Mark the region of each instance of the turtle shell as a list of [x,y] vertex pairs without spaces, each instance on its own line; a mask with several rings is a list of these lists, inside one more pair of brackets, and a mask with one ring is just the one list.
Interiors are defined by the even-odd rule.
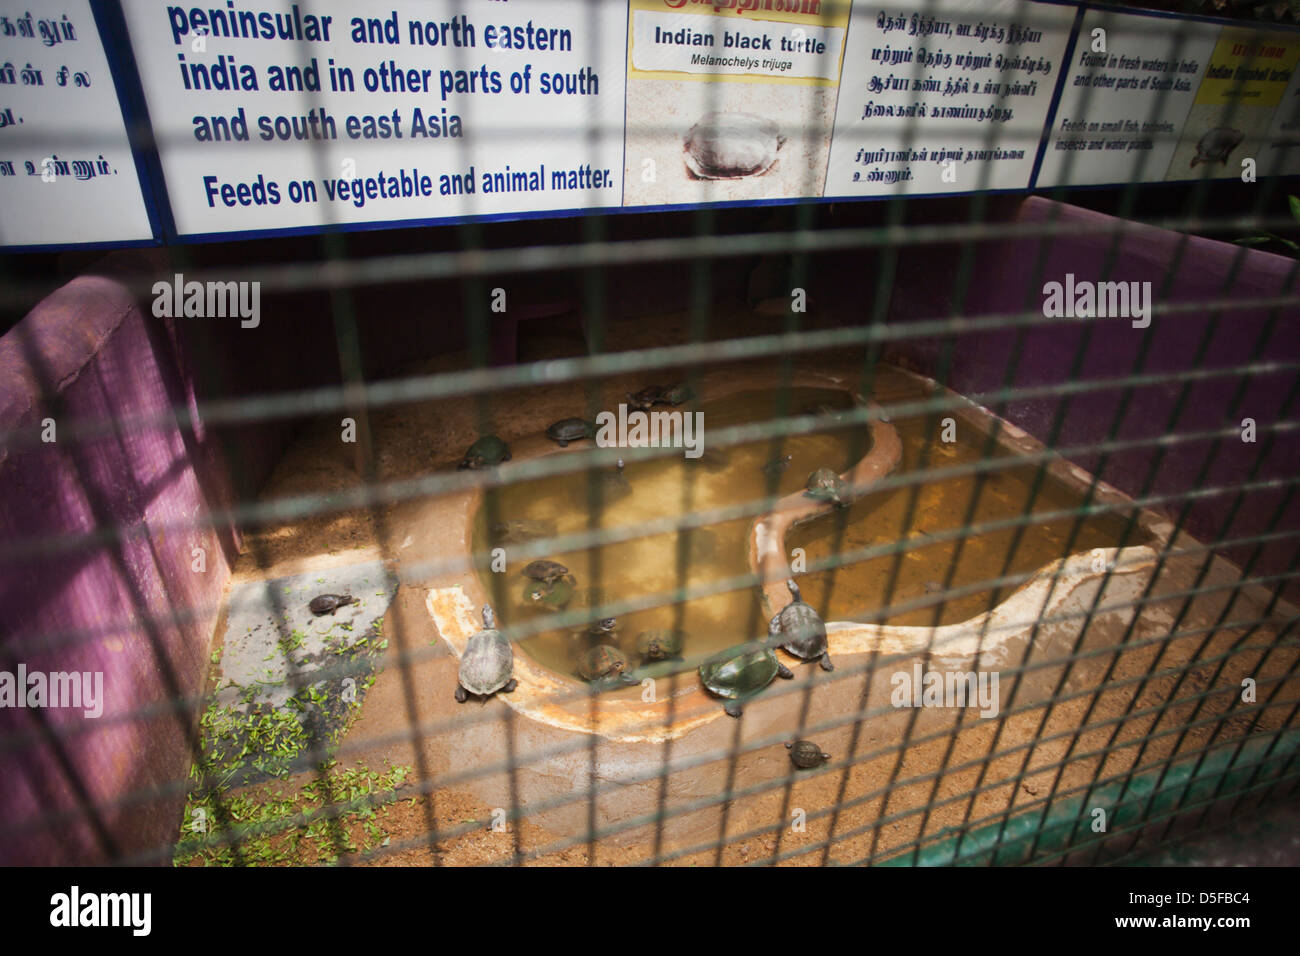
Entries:
[[493,434],[479,439],[469,447],[460,465],[460,469],[479,469],[492,466],[510,460],[511,455],[508,444]]
[[549,582],[530,579],[523,591],[523,601],[526,605],[539,607],[552,611],[560,611],[567,607],[575,595],[573,580],[569,575]]
[[791,587],[794,600],[774,616],[769,624],[769,631],[776,644],[799,658],[810,660],[821,657],[827,650],[827,633],[825,625],[819,614],[809,605],[802,600],[796,587]]
[[570,569],[558,562],[545,559],[539,559],[529,563],[522,571],[525,576],[532,579],[550,584],[568,574]]
[[1191,161],[1191,166],[1216,162],[1226,164],[1229,154],[1244,140],[1244,133],[1234,128],[1226,127],[1215,127],[1206,132],[1197,142],[1195,157]]
[[657,404],[664,404],[674,406],[682,405],[693,398],[693,392],[686,383],[677,383],[661,390],[661,393],[656,401]]
[[809,497],[819,500],[833,502],[837,504],[843,503],[845,487],[843,480],[831,468],[819,468],[809,476],[804,494]]
[[712,693],[720,697],[732,699],[741,699],[757,693],[767,687],[778,673],[779,663],[772,649],[757,642],[748,642],[705,661],[699,668],[700,677],[705,687]]
[[686,166],[694,178],[709,180],[738,179],[765,174],[776,163],[778,150],[784,141],[775,122],[757,115],[741,112],[712,112],[707,114],[689,130],[684,142],[684,158]]
[[640,632],[637,637],[637,652],[644,660],[659,661],[679,656],[685,643],[685,633],[679,630],[670,629],[666,630],[653,630]]
[[569,443],[590,437],[594,434],[594,430],[590,422],[583,419],[574,417],[560,420],[551,424],[546,431],[547,436],[563,447]]
[[786,747],[789,751],[789,757],[794,765],[802,769],[807,769],[819,766],[830,758],[829,754],[823,752],[819,745],[807,740],[798,740],[792,743],[785,743]]
[[646,410],[661,401],[665,390],[662,386],[651,385],[629,395],[631,407],[636,410]]
[[510,644],[497,629],[485,629],[471,636],[460,661],[458,679],[461,686],[471,693],[482,696],[487,696],[501,689],[511,680],[513,671],[513,652]]
[[312,614],[319,616],[326,614],[331,614],[340,607],[356,603],[356,599],[350,595],[322,594],[312,599],[309,604],[309,609]]
[[604,644],[591,647],[580,659],[578,667],[580,676],[585,680],[591,682],[623,674],[628,668],[628,660],[618,648]]

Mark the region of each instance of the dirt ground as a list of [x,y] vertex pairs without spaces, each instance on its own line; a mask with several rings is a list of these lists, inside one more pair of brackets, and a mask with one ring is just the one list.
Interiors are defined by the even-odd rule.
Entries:
[[[783,854],[782,865],[845,864],[880,859],[916,840],[1018,807],[1040,807],[1048,795],[1113,775],[1181,753],[1284,725],[1300,700],[1300,680],[1277,681],[1295,668],[1296,640],[1277,640],[1284,607],[1262,626],[1215,627],[1230,595],[1237,594],[1226,623],[1259,619],[1268,597],[1262,590],[1233,591],[1236,569],[1216,558],[1198,585],[1204,554],[1170,560],[1153,588],[1154,601],[1134,626],[1123,654],[1098,653],[1070,669],[1049,668],[1034,679],[1050,689],[1062,679],[1062,697],[1051,704],[990,720],[966,710],[903,709],[844,724],[844,708],[876,711],[888,702],[888,689],[866,666],[823,677],[803,668],[787,692],[747,709],[744,729],[726,720],[709,725],[706,748],[653,744],[670,764],[665,806],[675,827],[665,828],[660,854],[669,865],[741,865]],[[431,581],[405,580],[385,622],[390,657],[339,751],[341,765],[413,765],[415,773],[381,817],[389,845],[359,861],[376,865],[509,864],[521,852],[527,865],[637,865],[654,859],[653,826],[643,821],[588,844],[586,782],[602,786],[598,817],[605,821],[654,813],[658,780],[623,786],[626,766],[645,761],[645,750],[598,738],[546,763],[540,755],[565,737],[549,728],[529,728],[499,699],[457,710],[451,698],[456,662],[424,607]],[[344,511],[249,532],[236,576],[273,576],[379,557],[397,562],[440,546],[417,527],[420,503],[407,502],[373,510]],[[378,410],[371,418],[374,479],[391,482],[450,468],[477,435],[475,402],[456,400]],[[354,458],[330,423],[308,428],[288,450],[262,494],[262,500],[307,493],[328,496],[365,485]],[[486,410],[506,440],[536,432],[586,399],[581,386],[558,385],[486,396]],[[477,759],[487,762],[508,733],[516,733],[514,758],[529,776],[516,782],[525,819],[491,829],[508,774],[468,774]],[[611,323],[606,347],[613,351],[681,341],[690,319],[679,316]],[[833,722],[841,721],[816,738],[835,757],[826,767],[794,775],[778,738],[791,727]],[[552,322],[547,330],[525,330],[521,360],[581,354],[576,327]],[[853,384],[862,376],[862,356],[841,354],[798,359]],[[1127,616],[1100,615],[1089,638],[1090,647],[1114,646],[1126,632]],[[1246,677],[1257,680],[1260,699],[1274,702],[1261,716],[1235,713]],[[724,759],[678,770],[677,759],[728,749],[742,751],[734,768]],[[767,331],[738,313],[714,323],[714,335]],[[600,399],[615,400],[645,383],[632,377],[600,381]],[[449,356],[400,370],[401,375],[461,369],[465,356]],[[569,807],[543,808],[539,793],[568,794]],[[749,794],[719,802],[729,774]],[[807,811],[805,830],[789,825],[796,810]],[[439,730],[412,735],[412,725]],[[1189,605],[1183,591],[1202,591]],[[392,666],[405,653],[411,666]],[[1180,637],[1167,639],[1176,621]]]

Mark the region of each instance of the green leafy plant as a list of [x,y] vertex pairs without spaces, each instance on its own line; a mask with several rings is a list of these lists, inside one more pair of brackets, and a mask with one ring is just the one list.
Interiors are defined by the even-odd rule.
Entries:
[[[1286,248],[1292,257],[1300,258],[1300,244],[1294,241],[1270,232],[1265,231],[1254,235],[1240,238],[1235,240],[1236,244],[1252,247],[1262,247],[1273,243],[1278,244]],[[1291,217],[1300,224],[1300,197],[1289,195],[1288,198]]]

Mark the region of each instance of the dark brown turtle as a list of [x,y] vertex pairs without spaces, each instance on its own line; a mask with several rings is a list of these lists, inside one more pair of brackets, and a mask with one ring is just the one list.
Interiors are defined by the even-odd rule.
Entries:
[[847,484],[831,468],[820,468],[809,476],[804,493],[805,496],[821,501],[829,502],[841,507],[848,506]]
[[593,423],[577,417],[573,417],[560,420],[551,424],[546,431],[547,436],[557,443],[561,447],[565,447],[571,442],[577,441],[592,437],[596,434],[596,428]]
[[495,435],[489,435],[481,438],[474,442],[467,451],[459,466],[461,470],[476,470],[491,467],[511,459],[511,454],[508,444]]
[[771,618],[769,625],[769,642],[804,660],[818,660],[822,668],[828,672],[834,669],[829,656],[826,627],[819,614],[809,605],[802,600],[799,588],[793,579],[788,579],[786,584],[794,600]]
[[819,745],[807,740],[798,740],[792,743],[788,742],[784,745],[789,752],[790,761],[799,769],[810,769],[821,765],[831,758],[831,755],[822,751]]
[[683,631],[674,629],[642,631],[637,636],[637,651],[644,663],[682,659],[681,654],[687,636]]
[[455,699],[459,702],[464,703],[470,694],[487,697],[499,691],[509,693],[516,689],[518,683],[513,677],[513,653],[510,643],[495,627],[495,616],[490,606],[485,605],[482,610],[483,629],[470,637],[460,661]]
[[312,599],[309,604],[309,608],[312,614],[319,616],[327,614],[333,614],[338,608],[358,602],[352,595],[322,594]]
[[546,559],[539,559],[531,562],[524,568],[522,573],[527,577],[547,584],[551,584],[569,574],[569,569],[558,562]]
[[602,643],[591,648],[583,654],[578,663],[578,674],[586,681],[592,684],[617,681],[625,683],[636,683],[636,679],[629,674],[629,663],[626,657],[618,648]]
[[544,520],[512,519],[493,524],[490,531],[492,541],[498,545],[525,543],[540,538],[553,537],[556,533],[555,521]]
[[678,383],[662,389],[654,404],[674,406],[682,405],[693,398],[693,392],[686,383]]
[[663,386],[655,385],[650,385],[634,393],[629,394],[629,407],[634,410],[646,411],[656,404],[660,402],[665,390]]

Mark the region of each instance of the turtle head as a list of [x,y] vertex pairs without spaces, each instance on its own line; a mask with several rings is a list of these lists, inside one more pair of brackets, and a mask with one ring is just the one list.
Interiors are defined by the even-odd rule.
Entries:
[[622,473],[625,467],[625,463],[624,459],[620,458],[616,461],[616,466],[619,473]]
[[482,618],[485,629],[490,630],[495,629],[496,623],[495,615],[490,605],[484,605],[482,609]]
[[612,633],[617,627],[617,619],[613,617],[597,620],[593,629],[602,633]]
[[787,587],[791,595],[795,601],[800,601],[801,597],[800,590],[794,579],[790,578],[786,582]]

